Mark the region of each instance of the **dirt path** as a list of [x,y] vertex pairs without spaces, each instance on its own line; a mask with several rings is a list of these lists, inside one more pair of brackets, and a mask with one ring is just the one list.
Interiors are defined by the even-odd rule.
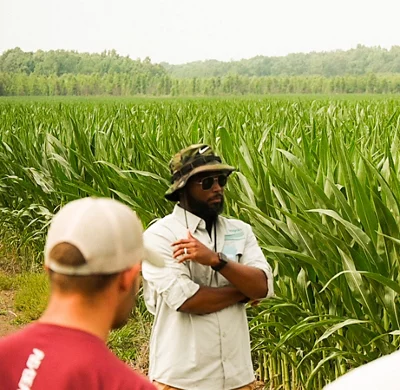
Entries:
[[14,313],[14,309],[13,305],[15,292],[11,290],[0,290],[0,337],[4,336],[8,334],[21,328],[21,325],[15,324],[14,321],[17,317],[17,314]]

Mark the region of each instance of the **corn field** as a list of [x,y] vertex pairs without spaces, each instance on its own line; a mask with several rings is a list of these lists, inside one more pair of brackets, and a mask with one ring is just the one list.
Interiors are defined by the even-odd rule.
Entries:
[[225,161],[239,169],[230,179],[226,192],[226,214],[250,222],[275,275],[276,297],[248,310],[254,359],[258,375],[270,389],[318,389],[350,369],[397,349],[400,341],[399,279],[400,165],[400,133],[399,98],[334,97],[277,97],[260,99],[114,100],[0,100],[0,226],[12,242],[22,248],[28,244],[37,248],[37,256],[29,260],[32,267],[42,262],[41,250],[49,221],[53,213],[70,200],[89,195],[114,197],[135,208],[145,225],[171,211],[173,205],[162,198],[169,182],[168,162],[172,154],[191,143],[203,142],[211,144]]

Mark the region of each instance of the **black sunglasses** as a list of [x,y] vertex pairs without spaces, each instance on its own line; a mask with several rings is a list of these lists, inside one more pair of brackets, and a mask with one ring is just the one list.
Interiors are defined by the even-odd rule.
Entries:
[[220,174],[222,175],[215,176],[211,176],[200,179],[202,180],[196,181],[197,184],[201,184],[202,188],[202,190],[210,190],[213,186],[216,180],[221,188],[224,187],[227,183],[228,176],[226,175]]

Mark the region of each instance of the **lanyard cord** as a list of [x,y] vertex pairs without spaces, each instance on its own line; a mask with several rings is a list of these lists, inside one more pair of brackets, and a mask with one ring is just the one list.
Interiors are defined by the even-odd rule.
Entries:
[[184,213],[185,219],[186,227],[189,231],[189,227],[188,222],[186,209],[184,207]]
[[217,231],[216,233],[217,225],[215,220],[214,225],[214,251],[217,252]]

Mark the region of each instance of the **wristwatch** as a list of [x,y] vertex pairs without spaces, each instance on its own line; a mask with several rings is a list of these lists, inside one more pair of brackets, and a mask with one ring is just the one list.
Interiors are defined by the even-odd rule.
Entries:
[[214,271],[218,271],[217,272],[221,270],[225,267],[229,260],[228,260],[227,256],[220,252],[218,252],[219,264],[216,265],[211,267]]

